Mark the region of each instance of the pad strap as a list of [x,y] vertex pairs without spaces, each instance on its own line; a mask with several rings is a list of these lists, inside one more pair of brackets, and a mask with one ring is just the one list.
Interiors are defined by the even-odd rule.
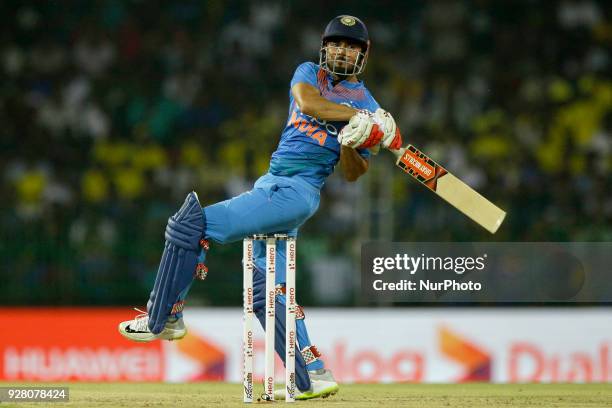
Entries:
[[318,360],[321,355],[321,354],[316,347],[317,346],[311,345],[301,350],[301,353],[304,359],[306,365],[307,365],[317,360]]
[[184,307],[184,301],[178,301],[180,302],[176,302],[172,307],[170,314],[173,315],[183,311]]
[[[195,270],[194,275],[195,278],[201,280],[205,280],[208,274],[208,267],[202,262],[198,262],[198,263]],[[203,251],[207,251],[210,249],[210,245],[209,241],[203,238],[199,240],[199,246],[201,247]]]
[[[296,319],[299,320],[304,320],[305,316],[304,310],[302,306],[296,303]],[[278,284],[275,289],[275,295],[277,296],[282,295],[286,295],[286,288],[284,285]]]

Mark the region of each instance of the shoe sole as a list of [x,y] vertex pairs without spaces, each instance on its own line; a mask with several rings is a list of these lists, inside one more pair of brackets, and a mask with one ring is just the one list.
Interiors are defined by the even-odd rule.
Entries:
[[305,400],[317,398],[327,398],[336,394],[339,392],[339,385],[335,385],[327,388],[318,393],[305,396],[303,393],[302,396],[304,397],[298,396],[295,397],[296,400]]
[[[161,334],[151,336],[146,338],[133,337],[129,335],[129,334],[122,330],[121,326],[118,326],[118,330],[121,335],[125,338],[132,341],[136,342],[145,343],[150,342],[157,339],[164,340],[172,341],[176,340],[180,340],[186,336],[187,332],[186,328],[180,335],[176,336],[173,334],[178,332],[171,329],[164,329]],[[167,333],[166,330],[171,330],[171,333]]]
[[339,387],[334,390],[327,393],[322,394],[321,397],[322,398],[327,398],[334,395],[338,393],[339,389]]
[[[187,334],[187,330],[186,328],[181,332],[177,332],[179,331],[172,330],[172,336],[173,337],[169,338],[164,337],[163,334],[165,331],[170,329],[166,329],[160,334],[162,334],[162,336],[158,337],[159,338],[163,340],[173,341],[176,340],[180,340],[184,338]],[[178,336],[174,336],[174,333],[183,333],[179,335]]]

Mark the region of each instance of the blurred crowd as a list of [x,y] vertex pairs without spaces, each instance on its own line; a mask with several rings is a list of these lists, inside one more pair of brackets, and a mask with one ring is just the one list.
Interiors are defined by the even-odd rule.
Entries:
[[[396,116],[406,141],[417,145],[509,213],[496,241],[612,241],[612,60],[612,11],[606,0],[516,1],[457,0],[353,2],[351,8],[301,1],[216,1],[178,0],[170,2],[135,0],[79,1],[6,1],[0,2],[0,198],[0,234],[1,304],[131,304],[145,301],[161,254],[165,222],[192,188],[206,205],[245,191],[265,171],[287,116],[289,82],[296,66],[305,60],[317,61],[321,33],[328,20],[341,12],[360,16],[368,26],[373,44],[364,80],[380,104]],[[337,277],[338,285],[322,285],[321,281],[335,273],[355,280],[354,245],[371,237],[357,234],[363,216],[353,202],[370,199],[360,184],[350,185],[334,174],[325,188],[321,209],[300,235],[300,293],[304,303],[352,304],[358,301],[350,286]],[[391,238],[396,241],[485,240],[492,238],[396,170],[392,170],[387,201],[394,214]],[[196,286],[192,302],[219,305],[239,304],[241,245],[215,246],[211,255],[209,284]],[[391,157],[383,152],[371,161],[388,163]]]

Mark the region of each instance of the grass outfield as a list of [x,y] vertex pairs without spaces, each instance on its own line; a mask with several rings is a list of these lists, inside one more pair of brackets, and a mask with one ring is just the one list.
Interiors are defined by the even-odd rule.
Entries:
[[[295,402],[298,406],[319,407],[416,407],[432,408],[467,407],[473,408],[488,407],[565,407],[569,408],[590,407],[612,407],[612,384],[538,384],[508,385],[484,384],[440,384],[420,385],[406,384],[382,385],[376,384],[342,385],[339,394],[326,399]],[[70,403],[40,403],[16,404],[0,403],[0,407],[39,407],[43,406],[60,407],[210,407],[214,406],[231,407],[243,407],[241,389],[241,384],[211,383],[188,384],[114,383],[99,384],[83,383],[68,383],[70,391]],[[0,383],[0,387],[7,387],[9,383]],[[34,387],[31,382],[21,386]],[[285,403],[281,400],[274,405]],[[270,404],[262,401],[259,405]]]

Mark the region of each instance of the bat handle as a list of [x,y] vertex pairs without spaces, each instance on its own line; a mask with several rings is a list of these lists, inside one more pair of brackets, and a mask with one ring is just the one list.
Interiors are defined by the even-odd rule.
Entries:
[[405,153],[403,152],[407,149],[404,147],[402,147],[398,149],[389,149],[390,152],[394,154],[397,160]]

